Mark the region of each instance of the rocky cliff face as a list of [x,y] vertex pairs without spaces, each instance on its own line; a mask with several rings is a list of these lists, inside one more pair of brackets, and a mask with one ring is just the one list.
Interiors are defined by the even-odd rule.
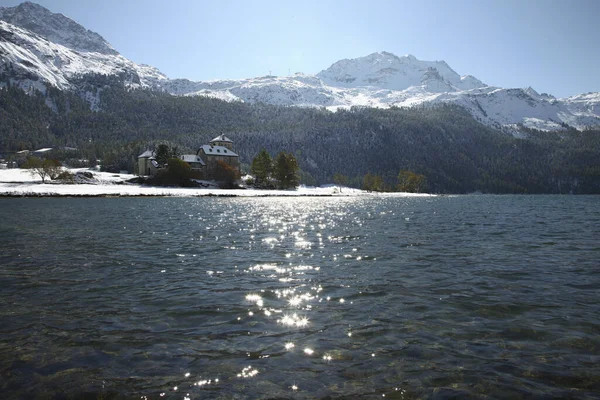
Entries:
[[96,33],[88,30],[71,19],[59,13],[53,13],[41,6],[30,2],[24,2],[18,6],[10,8],[0,7],[0,19],[11,24],[22,28],[41,36],[54,43],[59,44],[71,49],[84,52],[96,52],[109,55],[117,55],[118,53],[103,37]]

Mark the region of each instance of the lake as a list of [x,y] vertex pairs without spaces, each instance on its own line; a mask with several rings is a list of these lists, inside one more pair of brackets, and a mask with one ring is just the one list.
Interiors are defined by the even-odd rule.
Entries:
[[358,197],[340,198],[40,198],[0,199],[0,392],[3,399],[58,398],[214,399],[309,398],[377,399],[452,398],[600,398],[600,196],[488,196],[482,195],[411,198]]

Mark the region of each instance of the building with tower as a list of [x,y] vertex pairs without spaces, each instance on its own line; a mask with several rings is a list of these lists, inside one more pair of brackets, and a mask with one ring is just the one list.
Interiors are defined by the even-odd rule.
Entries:
[[204,179],[209,180],[214,180],[217,173],[217,169],[222,167],[223,163],[235,169],[239,175],[240,169],[239,155],[233,151],[233,141],[224,135],[220,135],[210,141],[208,145],[202,145],[198,150],[196,154],[204,163]]
[[[227,166],[236,171],[239,176],[240,170],[239,156],[233,149],[233,140],[222,134],[212,139],[208,144],[200,146],[195,154],[185,154],[180,156],[180,159],[186,162],[196,174],[198,179],[209,180],[215,180],[220,168]],[[139,175],[153,175],[161,168],[155,160],[155,151],[147,150],[138,157],[138,171]]]

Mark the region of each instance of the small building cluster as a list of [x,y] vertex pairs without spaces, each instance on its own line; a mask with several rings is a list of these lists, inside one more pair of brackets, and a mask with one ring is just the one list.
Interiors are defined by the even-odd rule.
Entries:
[[8,155],[0,154],[0,169],[16,168],[25,163],[28,158],[33,157],[44,159],[54,158],[62,160],[66,158],[74,158],[78,149],[73,147],[61,146],[62,147],[46,148],[42,148],[35,150],[29,150],[27,149],[9,153]]
[[[200,179],[209,180],[214,180],[216,175],[218,166],[220,161],[232,167],[239,173],[240,169],[239,155],[233,151],[233,141],[224,135],[220,135],[212,140],[208,144],[200,146],[196,154],[185,154],[180,156],[180,159],[190,165],[191,169],[197,173]],[[154,175],[161,166],[156,161],[154,151],[148,150],[138,156],[138,175]]]

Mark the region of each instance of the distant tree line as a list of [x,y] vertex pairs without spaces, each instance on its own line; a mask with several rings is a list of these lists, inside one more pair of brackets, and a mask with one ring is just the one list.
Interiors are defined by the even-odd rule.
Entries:
[[[425,176],[411,171],[401,170],[398,175],[396,184],[392,183],[386,183],[380,175],[373,174],[369,172],[363,176],[362,181],[361,188],[368,191],[387,192],[405,192],[420,193],[426,191],[427,187],[427,181]],[[336,172],[333,177],[334,183],[341,186],[346,186],[350,180],[347,176]]]

